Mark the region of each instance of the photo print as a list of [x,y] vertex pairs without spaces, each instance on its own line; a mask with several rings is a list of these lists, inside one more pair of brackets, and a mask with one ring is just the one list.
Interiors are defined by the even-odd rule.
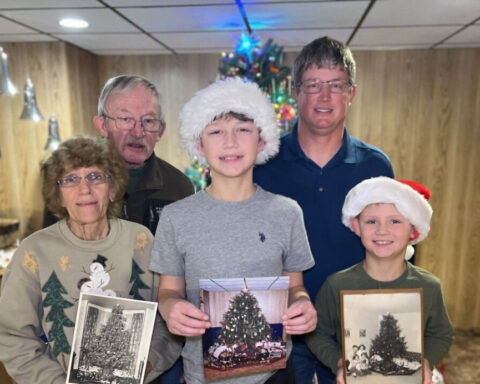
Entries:
[[286,335],[282,323],[282,315],[286,312],[288,305],[288,299],[289,277],[285,276],[272,277],[225,279],[200,279],[200,301],[201,309],[209,315],[212,326],[207,330],[203,336],[204,375],[207,380],[217,380],[223,378],[286,368]]
[[[423,293],[422,289],[382,289],[378,290],[340,290],[342,330],[343,337],[342,344],[344,380],[346,384],[423,384]],[[345,330],[351,330],[351,337],[346,337]]]
[[78,383],[99,384],[107,383],[124,384],[141,384],[143,381],[157,309],[157,303],[116,297],[94,295],[83,292],[80,296],[73,341],[66,384]]

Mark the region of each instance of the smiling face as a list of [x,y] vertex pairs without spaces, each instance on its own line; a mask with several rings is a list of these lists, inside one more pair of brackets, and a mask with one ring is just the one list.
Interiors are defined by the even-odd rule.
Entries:
[[[103,223],[107,223],[107,210],[110,199],[115,198],[115,192],[112,183],[108,181],[102,184],[92,185],[87,184],[83,178],[78,186],[66,187],[59,186],[60,192],[61,203],[68,213],[68,221],[72,230],[75,234],[82,233],[75,230],[80,226],[90,224]],[[93,172],[103,172],[100,168],[94,166],[79,168],[69,172],[62,176],[63,177],[74,175],[84,178],[86,176]]]
[[252,121],[243,121],[229,115],[211,122],[202,132],[201,139],[198,149],[199,154],[205,157],[210,166],[212,179],[220,177],[235,178],[247,176],[252,178],[253,168],[257,155],[264,147],[265,143],[260,138],[259,130]]
[[100,116],[94,117],[94,123],[102,136],[107,137],[113,142],[118,151],[126,161],[128,168],[139,168],[152,155],[155,145],[163,134],[165,127],[164,123],[161,127],[159,131],[154,133],[144,131],[139,121],[141,118],[150,117],[155,119],[159,119],[160,106],[157,97],[148,89],[142,85],[137,85],[132,88],[121,92],[112,93],[108,98],[106,102],[106,114],[112,118],[134,118],[137,122],[131,130],[118,130],[114,120]]
[[357,235],[361,237],[362,242],[366,250],[366,258],[383,259],[395,259],[399,258],[404,259],[407,245],[415,236],[413,227],[410,223],[397,209],[394,204],[386,203],[368,205],[357,218],[352,219],[352,228]]
[[[293,95],[298,108],[299,124],[299,130],[303,130],[308,135],[314,135],[327,136],[337,132],[343,132],[345,118],[349,107],[354,98],[356,91],[356,86],[351,86],[346,93],[342,94],[332,93],[327,86],[323,86],[319,93],[307,94],[296,87],[293,88]],[[303,73],[302,81],[311,80],[320,80],[324,82],[336,80],[348,80],[348,74],[338,66],[327,68],[324,67],[320,68],[314,64]]]

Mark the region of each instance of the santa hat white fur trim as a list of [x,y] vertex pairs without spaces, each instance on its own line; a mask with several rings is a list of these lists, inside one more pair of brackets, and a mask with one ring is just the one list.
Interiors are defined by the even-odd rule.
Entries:
[[[351,189],[346,196],[342,210],[342,220],[343,224],[352,230],[351,224],[351,220],[359,215],[367,205],[378,203],[391,203],[395,205],[397,209],[416,229],[419,233],[418,237],[409,243],[414,244],[418,243],[427,237],[430,229],[430,223],[433,211],[427,200],[418,192],[410,186],[391,178],[382,176],[364,180]],[[408,246],[405,259],[409,259],[413,254],[413,248]]]
[[279,140],[275,111],[268,97],[255,83],[245,82],[240,78],[236,77],[220,80],[197,92],[191,100],[184,106],[179,115],[180,123],[180,133],[183,145],[192,158],[197,157],[201,164],[207,165],[206,159],[197,153],[201,135],[205,127],[220,115],[230,112],[242,114],[253,120],[256,126],[260,128],[260,136],[265,143],[264,149],[257,154],[256,164],[264,163],[278,152]]

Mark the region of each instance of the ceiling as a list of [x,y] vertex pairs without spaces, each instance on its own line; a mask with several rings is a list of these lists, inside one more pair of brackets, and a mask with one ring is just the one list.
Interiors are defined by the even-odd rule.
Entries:
[[[0,42],[40,42],[63,41],[99,55],[173,54],[192,53],[216,53],[224,51],[232,51],[243,33],[250,29],[262,43],[271,38],[286,51],[296,51],[315,38],[327,35],[347,43],[354,50],[480,47],[480,0],[361,0],[311,1],[289,0],[242,0],[244,13],[234,0],[0,0]],[[82,31],[66,29],[58,24],[61,17],[82,17],[90,26]]]

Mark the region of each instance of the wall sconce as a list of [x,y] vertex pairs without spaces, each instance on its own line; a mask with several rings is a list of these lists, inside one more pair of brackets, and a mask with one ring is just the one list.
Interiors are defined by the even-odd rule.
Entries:
[[44,150],[47,150],[52,152],[56,150],[61,142],[59,136],[58,123],[56,118],[55,115],[51,115],[49,119],[48,126],[48,130],[49,134],[46,145],[45,144]]
[[0,59],[1,63],[0,68],[0,94],[4,94],[10,96],[16,95],[18,92],[18,90],[11,80],[10,80],[8,68],[8,56],[0,45]]
[[45,119],[39,110],[36,102],[35,89],[31,80],[28,76],[24,88],[24,107],[20,119],[25,120],[31,120],[35,122]]

